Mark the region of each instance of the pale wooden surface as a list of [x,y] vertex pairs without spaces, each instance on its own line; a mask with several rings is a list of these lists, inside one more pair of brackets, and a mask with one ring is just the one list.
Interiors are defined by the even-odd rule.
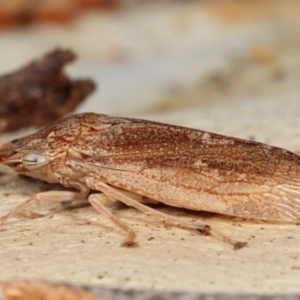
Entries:
[[[234,252],[231,247],[209,237],[203,237],[196,233],[174,227],[167,227],[159,222],[133,209],[122,206],[115,208],[114,213],[138,233],[139,248],[127,249],[120,247],[124,237],[111,223],[88,206],[70,210],[57,203],[42,203],[31,207],[26,211],[42,213],[45,217],[37,218],[20,217],[12,219],[1,227],[0,238],[0,281],[15,278],[35,278],[83,284],[91,284],[114,288],[122,288],[191,291],[206,293],[299,293],[300,259],[299,255],[300,239],[300,226],[247,221],[159,206],[158,209],[188,221],[205,222],[239,240],[248,241],[248,247]],[[152,67],[166,61],[170,64],[172,60],[166,55],[157,60],[151,58],[137,67],[137,62],[125,64],[129,69],[124,66],[112,65],[110,70],[104,63],[105,72],[95,68],[91,63],[79,63],[72,71],[96,76],[104,92],[96,95],[101,98],[101,105],[93,97],[81,110],[114,113],[120,115],[124,106],[124,114],[193,127],[229,135],[248,138],[293,150],[300,150],[300,121],[299,54],[299,41],[291,38],[297,37],[298,23],[291,17],[285,17],[284,27],[273,20],[267,22],[230,25],[209,20],[206,28],[208,32],[201,42],[210,37],[210,47],[198,48],[192,43],[182,43],[181,53],[172,54],[174,65],[165,73]],[[42,189],[57,189],[62,187],[48,185],[34,180],[17,177],[13,175],[6,175],[1,178],[0,215]],[[170,107],[171,96],[181,98],[182,103],[174,103],[178,110],[162,113],[156,103],[164,103],[163,107]],[[0,36],[0,41],[6,41],[5,47],[21,45],[17,35],[9,42],[7,37]],[[126,71],[133,76],[127,86],[121,79]],[[199,51],[203,64],[191,66]],[[4,66],[13,65],[11,53],[7,53]],[[178,62],[178,58],[189,57],[186,69]],[[42,29],[37,34],[34,30],[28,34],[31,39],[37,41]],[[158,77],[166,89],[161,86],[152,94]],[[150,94],[153,102],[147,106],[141,105]],[[222,28],[223,32],[213,39],[209,31],[219,32]],[[22,133],[11,136],[1,136],[1,143]],[[63,41],[64,33],[55,39],[53,31],[52,41]],[[91,55],[95,59],[96,48],[87,48]],[[194,10],[190,8],[182,16],[188,13],[196,19]],[[177,91],[168,92],[173,83],[177,84]],[[111,99],[119,99],[118,107],[110,103]],[[174,69],[183,72],[182,77],[176,77]],[[139,66],[142,75],[138,72],[129,73]],[[257,64],[251,62],[255,58],[263,60]],[[161,49],[168,54],[167,43]],[[79,52],[85,53],[77,41]],[[201,98],[208,99],[203,107]],[[177,11],[175,15],[177,21],[181,14]],[[41,51],[41,47],[35,47],[35,53]],[[182,23],[189,29],[192,24]],[[109,28],[108,18],[103,20]],[[190,78],[187,70],[193,70]],[[145,82],[135,81],[142,77]],[[185,83],[178,85],[180,79]],[[138,91],[142,86],[144,93]],[[114,77],[116,70],[121,71]],[[197,72],[202,67],[206,70]],[[203,11],[198,9],[202,17]],[[211,73],[219,76],[211,77]],[[75,40],[71,39],[74,47]]]
[[[206,222],[236,239],[248,242],[248,247],[235,252],[231,247],[209,237],[203,237],[196,233],[174,227],[167,227],[155,220],[131,208],[116,208],[115,214],[133,228],[138,234],[139,248],[128,249],[120,247],[123,237],[111,223],[93,210],[90,206],[71,210],[64,209],[58,203],[44,204],[30,207],[29,211],[45,213],[44,218],[32,218],[12,219],[2,227],[0,238],[0,253],[1,261],[0,280],[14,277],[31,278],[38,278],[87,284],[99,284],[109,287],[144,289],[179,290],[206,292],[243,292],[284,293],[299,292],[299,282],[300,270],[299,249],[300,245],[299,226],[237,220],[214,215],[210,216],[197,212],[192,212],[160,206],[157,208],[188,221]],[[51,186],[29,179],[12,177],[0,186],[2,195],[1,213],[35,193]],[[247,124],[246,128],[252,128],[252,132],[267,131],[269,127],[274,129],[278,121],[282,124],[289,124],[289,119],[280,119],[280,112],[274,120],[270,117],[267,129],[260,123]],[[230,105],[222,108],[223,120],[219,119],[219,123],[230,129],[236,121],[225,118],[230,116]],[[291,139],[290,145],[298,143],[300,148],[300,135],[295,133],[291,137],[292,128],[283,125],[276,130],[288,131]],[[288,108],[283,115],[291,116],[298,109],[297,102],[286,102]],[[279,144],[285,140],[271,136],[264,136],[273,140],[273,144]],[[207,117],[217,113],[219,107],[205,112]],[[268,115],[268,109],[264,109],[266,100],[259,111],[263,115]],[[296,129],[300,127],[299,120],[295,119],[293,123]],[[272,99],[273,108],[281,103]],[[235,106],[236,113],[243,107]],[[198,112],[199,120],[205,114]],[[244,126],[238,125],[241,132]],[[189,112],[190,121],[194,120]],[[248,112],[250,118],[251,114],[250,108]]]

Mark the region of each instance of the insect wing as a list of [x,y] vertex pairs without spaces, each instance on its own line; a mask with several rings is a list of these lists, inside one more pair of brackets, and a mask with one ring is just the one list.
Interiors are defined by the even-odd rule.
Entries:
[[202,210],[250,218],[280,221],[292,221],[300,218],[300,203],[299,199],[300,191],[300,160],[299,156],[282,149],[254,142],[224,136],[193,129],[141,120],[106,117],[99,119],[98,130],[85,130],[86,134],[79,137],[71,146],[67,164],[91,177],[95,177],[107,183],[170,205],[197,210]]

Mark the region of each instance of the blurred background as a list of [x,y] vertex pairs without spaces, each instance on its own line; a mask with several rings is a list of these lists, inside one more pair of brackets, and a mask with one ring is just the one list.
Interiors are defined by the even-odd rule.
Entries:
[[[191,1],[101,0],[16,0],[12,1],[0,0],[0,75],[10,73],[58,47],[72,50],[77,56],[77,61],[67,67],[67,73],[72,77],[87,77],[95,82],[97,88],[75,112],[91,111],[116,115],[154,118],[192,126],[198,126],[196,122],[184,122],[187,118],[183,112],[188,110],[194,115],[191,119],[205,118],[205,111],[211,107],[222,105],[222,111],[229,109],[226,118],[235,118],[237,112],[235,108],[238,103],[265,102],[267,98],[284,94],[280,101],[286,101],[290,95],[299,94],[300,60],[300,23],[299,19],[300,3],[295,0],[239,0]],[[254,114],[259,114],[260,109],[256,108]],[[218,122],[219,117],[214,115],[213,119]],[[255,134],[249,131],[248,138]],[[170,116],[175,114],[174,120]]]
[[[300,61],[300,23],[299,19],[300,5],[299,1],[291,0],[274,1],[270,0],[169,1],[123,0],[16,0],[12,1],[0,0],[0,76],[10,73],[39,58],[58,47],[72,50],[77,56],[77,61],[67,67],[67,73],[72,77],[87,77],[94,81],[97,88],[75,112],[91,111],[125,116],[159,118],[183,124],[187,118],[184,111],[194,114],[191,120],[205,119],[205,109],[222,105],[222,116],[229,109],[227,119],[236,118],[236,103],[252,103],[258,100],[263,107],[256,108],[254,114],[267,110],[272,114],[270,107],[261,103],[283,94],[279,102],[298,101],[298,99],[286,100],[299,93]],[[198,126],[198,122],[187,122],[189,126]],[[215,125],[220,117],[214,115]],[[248,138],[255,134],[249,131]],[[240,132],[230,132],[238,136]],[[175,114],[174,120],[170,116]]]

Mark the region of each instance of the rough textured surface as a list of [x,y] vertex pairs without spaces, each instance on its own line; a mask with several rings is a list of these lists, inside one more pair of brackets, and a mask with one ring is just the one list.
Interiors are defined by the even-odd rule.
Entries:
[[[122,233],[112,226],[111,222],[96,213],[91,207],[69,210],[56,203],[44,203],[33,206],[28,210],[45,214],[42,218],[30,218],[12,219],[2,227],[0,249],[3,259],[1,278],[5,279],[14,277],[39,278],[123,288],[167,290],[182,290],[208,292],[296,293],[300,290],[298,284],[299,260],[298,250],[300,245],[299,226],[239,220],[172,208],[158,207],[162,211],[179,217],[186,221],[204,221],[228,234],[233,238],[247,241],[249,246],[235,253],[230,247],[211,238],[200,236],[196,233],[174,227],[167,227],[131,208],[121,207],[113,211],[116,215],[137,231],[140,248],[126,249],[120,246],[123,240]],[[257,139],[278,145],[283,144],[287,149],[296,150],[300,142],[297,127],[297,118],[290,125],[290,117],[297,108],[297,97],[285,102],[289,110],[280,109],[282,100],[273,98],[268,101],[239,105],[221,105],[217,108],[206,109],[205,112],[193,111],[182,112],[178,115],[160,117],[169,122],[176,117],[179,123],[181,118],[188,118],[187,125],[191,126],[196,124],[200,127],[216,131],[222,124],[222,131],[232,131],[233,135],[254,134]],[[40,183],[31,179],[12,177],[7,179],[2,183],[3,201],[0,208],[2,212],[41,190],[58,187]],[[236,119],[230,118],[233,110],[239,115],[245,116],[244,109],[248,115],[236,126]],[[271,129],[275,130],[279,119],[282,135],[274,135]],[[260,120],[255,119],[259,108]],[[184,280],[181,278],[184,270]]]

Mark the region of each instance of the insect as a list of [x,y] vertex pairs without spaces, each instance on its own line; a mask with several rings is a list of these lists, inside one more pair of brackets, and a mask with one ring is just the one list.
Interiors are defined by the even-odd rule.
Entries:
[[[14,140],[0,147],[0,163],[10,166],[18,173],[53,183],[59,183],[66,187],[75,189],[78,191],[51,191],[39,193],[17,206],[0,218],[0,224],[36,201],[73,201],[87,198],[94,208],[107,217],[127,233],[127,245],[135,243],[136,234],[132,229],[116,217],[104,204],[107,198],[118,200],[147,214],[152,215],[170,224],[197,230],[204,234],[211,235],[233,245],[235,249],[243,247],[246,243],[236,241],[205,224],[184,222],[178,218],[170,216],[144,204],[149,199],[169,205],[199,211],[206,211],[233,216],[270,221],[291,222],[300,220],[300,157],[292,152],[260,143],[172,125],[136,119],[113,117],[102,114],[85,113],[70,116],[49,127],[22,138]],[[100,191],[90,195],[90,190]]]

